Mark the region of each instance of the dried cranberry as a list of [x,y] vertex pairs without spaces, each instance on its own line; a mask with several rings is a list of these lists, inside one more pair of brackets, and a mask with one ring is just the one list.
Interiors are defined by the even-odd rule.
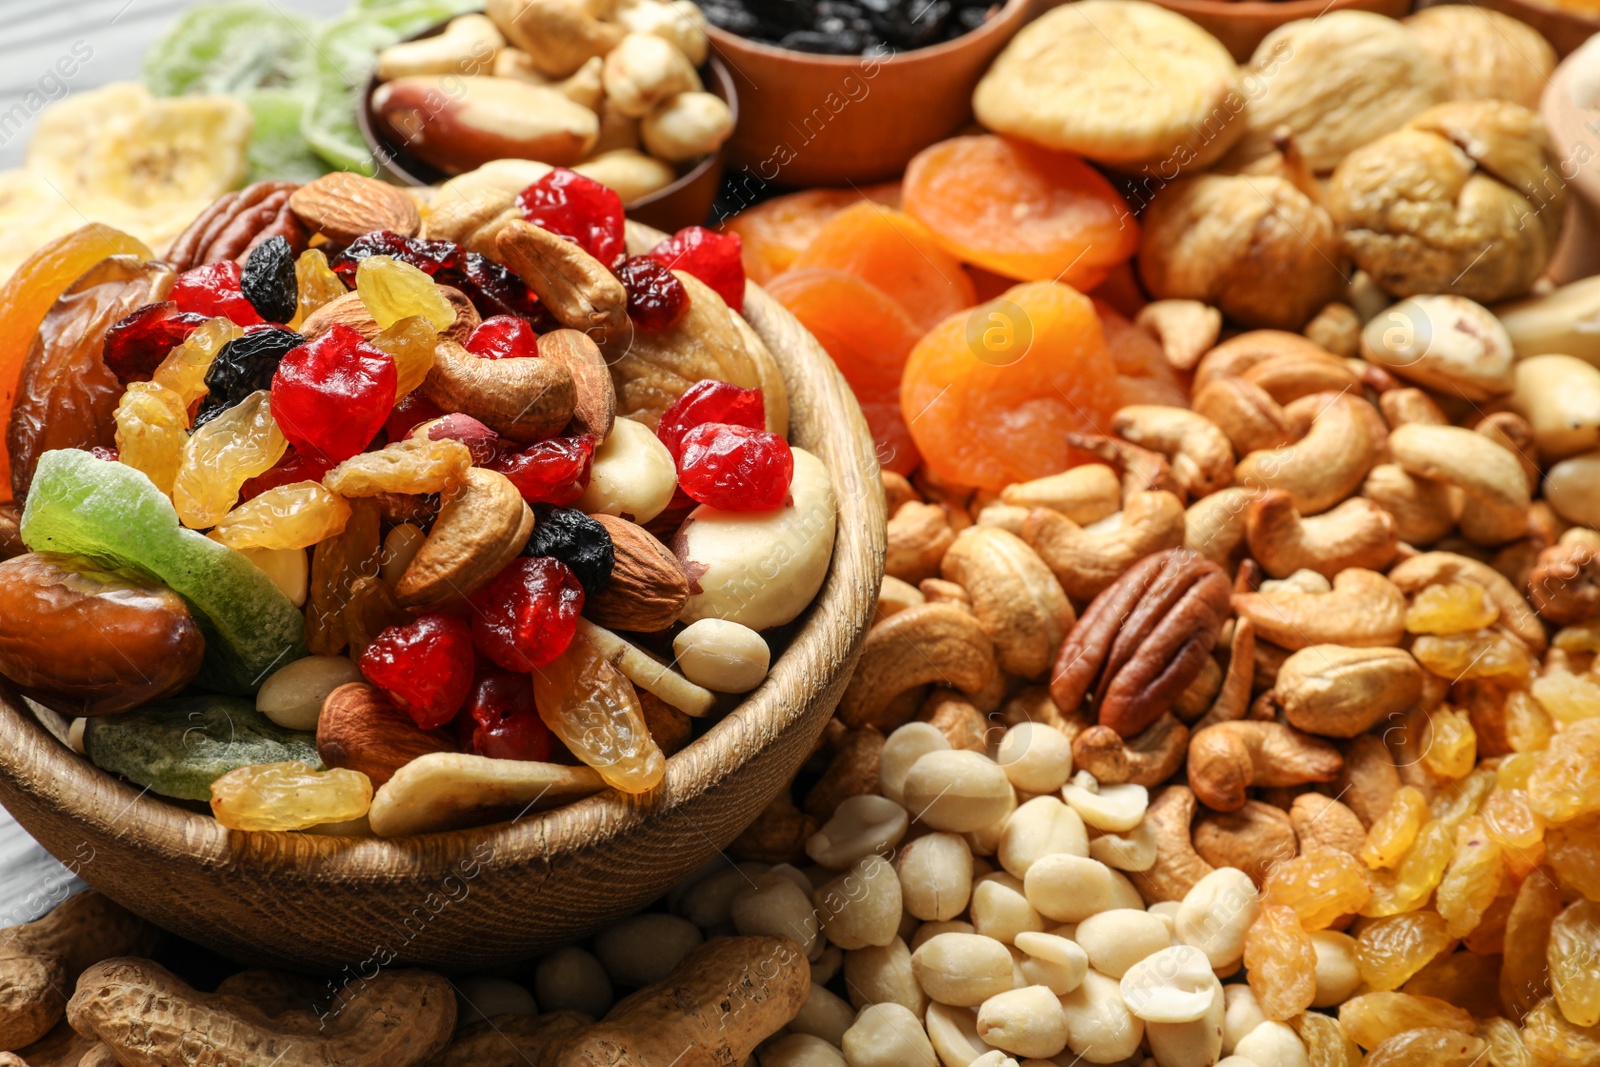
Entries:
[[535,507],[536,520],[533,532],[521,554],[531,557],[552,557],[560,560],[573,570],[589,596],[595,595],[609,583],[615,564],[614,542],[605,526],[580,510],[541,504]]
[[305,338],[296,332],[275,324],[261,324],[245,328],[242,335],[225,344],[212,363],[204,379],[208,392],[196,412],[194,427],[203,425],[258,390],[270,388],[278,365],[286,354],[305,343]]
[[471,631],[466,622],[452,615],[425,615],[404,626],[392,626],[380,632],[362,654],[359,664],[362,674],[372,684],[383,690],[424,730],[447,725],[467,699],[472,686],[474,658]]
[[174,301],[144,305],[114,324],[104,336],[103,361],[122,384],[150,380],[156,367],[166,358],[172,348],[182,344],[192,330],[207,321],[206,316],[180,311]]
[[648,256],[671,269],[687,272],[717,292],[732,310],[742,312],[745,278],[742,260],[742,240],[736,233],[720,234],[698,226],[689,226],[658,244]]
[[298,284],[293,251],[286,237],[279,234],[256,246],[250,253],[242,270],[240,282],[242,292],[264,321],[286,323],[294,317],[298,303]]
[[113,462],[119,462],[119,450],[113,447],[101,445],[94,445],[87,450],[91,456],[102,461]]
[[690,430],[705,423],[726,423],[761,430],[766,428],[763,393],[758,389],[746,389],[718,380],[704,379],[691,386],[663,412],[657,427],[657,436],[677,460],[681,453],[683,436]]
[[446,413],[434,404],[419,391],[411,393],[396,403],[386,419],[385,427],[389,441],[398,441],[407,437],[414,428],[424,422],[442,417]]
[[542,668],[564,652],[572,640],[584,600],[584,589],[573,571],[558,559],[517,557],[469,599],[476,610],[471,629],[474,646],[502,669],[525,672]]
[[395,363],[388,354],[364,342],[359,332],[337,323],[328,332],[286,354],[279,364],[271,384],[271,412],[286,438],[303,453],[332,465],[361,452],[384,425],[394,404],[396,383]]
[[787,442],[778,435],[740,425],[708,423],[690,430],[682,439],[682,452],[678,462],[679,484],[688,495],[703,504],[730,511],[772,510],[785,503],[793,473],[793,457]]
[[464,713],[458,721],[463,727],[462,745],[475,754],[492,758],[537,761],[548,761],[553,748],[553,736],[536,711],[531,677],[527,673],[492,670],[480,673],[473,685]]
[[241,267],[233,260],[221,260],[186,271],[178,276],[169,295],[180,311],[210,317],[223,316],[241,326],[260,324],[263,320],[241,290]]
[[243,503],[270,489],[302,481],[313,481],[320,482],[330,469],[331,465],[305,456],[291,446],[277,464],[264,473],[246,481],[240,489],[239,501]]
[[511,315],[529,319],[538,332],[556,328],[554,321],[521,279],[507,268],[477,253],[464,253],[458,267],[441,273],[436,280],[462,290],[482,316]]
[[579,435],[574,437],[552,438],[534,444],[519,452],[503,453],[487,466],[509,478],[528,503],[570,504],[581,496],[588,485],[592,469],[595,441],[591,435]]
[[618,194],[602,184],[566,168],[557,167],[521,192],[516,199],[517,206],[528,221],[550,232],[574,242],[607,267],[614,267],[625,252],[623,204]]
[[466,445],[475,465],[483,465],[493,460],[499,453],[499,438],[497,433],[478,420],[462,413],[452,413],[443,416],[432,422],[427,434],[429,440],[454,440]]
[[537,338],[528,322],[522,318],[510,315],[495,315],[482,321],[469,337],[465,346],[468,351],[478,356],[491,359],[537,357]]
[[389,231],[373,231],[358,237],[331,259],[330,266],[352,289],[355,284],[355,274],[361,260],[374,255],[389,256],[416,267],[431,276],[458,265],[463,255],[462,249],[452,241],[408,237]]
[[683,283],[663,265],[650,258],[629,256],[617,273],[627,293],[627,312],[637,326],[647,330],[664,330],[678,322],[688,310],[689,297]]

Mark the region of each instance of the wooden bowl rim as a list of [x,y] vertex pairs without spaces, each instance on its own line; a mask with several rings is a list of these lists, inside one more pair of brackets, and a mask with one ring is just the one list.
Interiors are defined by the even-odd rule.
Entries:
[[1317,16],[1329,11],[1354,9],[1366,11],[1368,6],[1378,4],[1382,0],[1159,0],[1160,5],[1181,14],[1191,10],[1213,18],[1253,21],[1270,20],[1281,24]]
[[[981,45],[996,33],[1014,31],[1032,12],[1033,0],[1004,0],[997,11],[979,27],[954,39],[923,48],[895,51],[880,57],[871,57],[877,64],[903,69],[926,62],[936,62]],[[810,66],[843,72],[860,66],[870,58],[864,55],[842,56],[803,52],[745,38],[708,24],[706,32],[716,52],[728,49],[750,53],[769,60],[786,61],[798,66]],[[1294,0],[1313,4],[1319,0]],[[729,63],[737,70],[737,63]]]
[[[858,464],[857,419],[838,419],[818,408],[809,442],[832,472],[837,502],[835,541],[826,579],[810,606],[796,619],[792,638],[761,685],[688,746],[669,758],[663,784],[646,797],[630,797],[610,789],[565,805],[486,826],[393,838],[341,837],[300,832],[231,832],[210,816],[170,803],[111,775],[67,747],[2,678],[0,688],[0,773],[16,788],[108,839],[134,836],[139,850],[248,876],[253,868],[280,876],[286,864],[299,864],[294,881],[300,885],[378,886],[414,882],[419,875],[434,876],[466,863],[497,870],[590,850],[693,801],[739,765],[736,760],[747,741],[775,737],[804,719],[810,702],[788,696],[822,689],[831,660],[850,670],[871,619],[883,564],[882,511],[868,495],[876,486],[876,456]],[[777,357],[790,385],[800,376],[792,366],[827,360],[826,373],[839,374],[818,344],[800,329],[806,343]],[[817,618],[823,605],[848,610],[853,586],[862,581],[872,582],[873,596],[861,595],[854,626],[820,625]],[[757,285],[747,283],[746,306],[780,318],[787,313]],[[630,220],[629,247],[652,246],[666,235]],[[876,574],[844,575],[840,561],[853,555],[869,560]]]
[[[413,172],[410,165],[418,161],[409,152],[395,149],[380,135],[372,114],[371,103],[373,92],[380,83],[374,69],[363,82],[360,106],[356,110],[357,124],[367,148],[381,171],[412,187],[425,188],[434,184]],[[714,167],[725,166],[728,145],[726,141],[716,151],[704,157],[668,185],[624,205],[625,211],[630,214],[646,209],[692,185]],[[732,74],[719,57],[709,54],[702,70],[711,76],[701,80],[728,105],[735,129],[739,118],[738,94]],[[401,43],[438,36],[458,14],[403,39]],[[441,175],[440,181],[448,180],[452,175]]]

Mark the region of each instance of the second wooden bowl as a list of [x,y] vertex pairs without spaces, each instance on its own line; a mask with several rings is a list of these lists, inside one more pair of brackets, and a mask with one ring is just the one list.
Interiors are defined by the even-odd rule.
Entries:
[[[780,362],[790,394],[792,442],[815,453],[833,473],[839,508],[834,556],[823,587],[763,685],[703,736],[669,759],[664,784],[647,797],[630,798],[610,790],[568,806],[487,827],[398,839],[336,838],[309,834],[230,832],[211,818],[159,800],[101,771],[63,745],[10,689],[0,689],[0,803],[47,849],[102,893],[169,930],[240,959],[354,977],[391,964],[417,964],[449,970],[478,970],[518,961],[579,937],[646,904],[716,854],[761,812],[809,755],[845,686],[872,616],[884,563],[884,503],[871,437],[853,396],[828,356],[788,312],[752,284],[747,290],[746,317]],[[651,247],[663,235],[630,225],[630,245]]]
[[1159,5],[1187,17],[1217,38],[1240,63],[1247,62],[1263,38],[1273,30],[1292,21],[1314,18],[1333,10],[1354,10],[1371,12],[1399,19],[1411,11],[1413,0],[1153,0]]

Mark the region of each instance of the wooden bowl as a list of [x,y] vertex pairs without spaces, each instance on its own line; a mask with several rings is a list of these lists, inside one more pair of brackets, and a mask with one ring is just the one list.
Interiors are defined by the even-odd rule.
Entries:
[[[727,153],[727,145],[700,160],[669,185],[625,205],[628,217],[649,226],[670,232],[707,222],[722,179]],[[399,184],[414,187],[435,185],[451,177],[388,139],[371,108],[372,93],[379,83],[374,73],[366,79],[356,117],[358,127],[382,176]],[[737,128],[740,104],[731,74],[720,60],[712,56],[699,72],[707,90],[727,102]],[[446,20],[406,40],[413,40],[436,36],[449,24]]]
[[1217,38],[1240,64],[1248,61],[1263,38],[1275,29],[1292,21],[1315,18],[1330,11],[1355,10],[1376,13],[1398,19],[1409,13],[1413,5],[1412,0],[1154,0],[1158,5],[1187,17]]
[[1600,12],[1589,12],[1570,9],[1536,0],[1482,0],[1484,6],[1511,16],[1539,31],[1553,45],[1559,57],[1567,57],[1600,30]]
[[[511,963],[578,938],[648,903],[725,847],[783,789],[809,754],[843,690],[874,611],[884,563],[885,513],[872,439],[854,398],[829,357],[791,315],[755,285],[747,287],[746,317],[778,358],[791,396],[791,440],[813,452],[832,470],[839,507],[835,550],[825,583],[763,685],[700,738],[669,759],[663,785],[645,799],[608,791],[570,805],[491,826],[405,839],[341,838],[311,834],[230,832],[209,816],[171,804],[104,773],[61,743],[10,689],[0,690],[0,803],[47,849],[102,893],[161,926],[240,959],[300,970],[363,973],[392,962],[471,971]],[[663,235],[630,225],[630,245],[652,247]]]
[[752,194],[768,184],[788,187],[872,182],[898,177],[916,152],[956,132],[970,120],[972,91],[992,60],[1028,18],[1031,0],[1006,0],[1003,6],[977,29],[951,41],[882,58],[816,55],[751,41],[710,26],[707,31],[714,54],[722,57],[740,82],[741,117],[728,147],[730,163],[747,171],[732,181]]
[[1587,161],[1600,156],[1600,37],[1577,49],[1558,66],[1542,95],[1540,109],[1560,164],[1560,177],[1566,181],[1568,200],[1561,236],[1547,273],[1556,284],[1564,284],[1600,273],[1600,177],[1591,166],[1573,165],[1572,161]]

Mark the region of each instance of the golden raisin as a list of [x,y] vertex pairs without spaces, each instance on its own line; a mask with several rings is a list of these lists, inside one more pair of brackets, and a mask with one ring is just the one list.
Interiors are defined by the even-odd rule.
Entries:
[[1581,899],[1566,907],[1555,919],[1551,926],[1547,955],[1552,990],[1562,1014],[1575,1026],[1592,1027],[1600,1023],[1600,903]]
[[1535,871],[1520,885],[1507,921],[1499,989],[1503,1008],[1512,1019],[1520,1019],[1549,993],[1549,978],[1546,958],[1552,922],[1562,909],[1561,893],[1558,887],[1541,872]]
[[1528,692],[1517,690],[1508,695],[1505,706],[1505,734],[1508,744],[1517,754],[1542,750],[1547,747],[1554,732],[1554,726],[1549,714]]
[[1591,1067],[1600,1062],[1600,1026],[1580,1027],[1567,1020],[1558,1009],[1553,999],[1546,999],[1530,1012],[1524,1022],[1523,1039],[1525,1045],[1545,1067]]
[[1372,896],[1360,914],[1372,917],[1390,916],[1413,910],[1422,905],[1440,882],[1454,852],[1454,832],[1449,823],[1436,819],[1424,827],[1415,844],[1393,872],[1375,871],[1371,878]]
[[1294,909],[1306,930],[1323,930],[1341,916],[1358,912],[1371,895],[1362,864],[1348,853],[1334,849],[1317,849],[1273,865],[1263,884],[1263,900],[1268,903],[1285,905]]
[[1451,948],[1455,940],[1448,932],[1446,921],[1433,911],[1420,911],[1381,918],[1367,925],[1357,937],[1357,966],[1364,980],[1376,991],[1396,990],[1431,961]]
[[1580,894],[1592,900],[1600,900],[1600,813],[1583,817],[1550,829],[1546,835],[1547,861],[1558,877],[1562,886],[1575,894]]
[[233,509],[219,521],[209,537],[234,549],[305,549],[342,532],[351,516],[351,507],[346,501],[316,482],[302,481],[269,489]]
[[1474,930],[1498,892],[1504,866],[1500,845],[1488,834],[1483,818],[1475,816],[1465,821],[1457,832],[1454,850],[1448,866],[1437,888],[1435,902],[1437,910],[1447,920],[1450,936],[1460,938]]
[[438,493],[459,482],[472,465],[471,453],[465,445],[456,440],[444,439],[435,441],[407,438],[371,452],[360,453],[342,462],[324,477],[323,484],[333,491],[348,497],[373,497],[384,493],[421,494]]
[[1536,1067],[1533,1059],[1523,1042],[1521,1031],[1510,1021],[1497,1015],[1480,1018],[1477,1032],[1488,1044],[1487,1056],[1490,1067]]
[[1567,723],[1583,720],[1600,714],[1600,684],[1587,675],[1575,674],[1561,668],[1552,668],[1531,682],[1529,689],[1533,697],[1555,720]]
[[1412,786],[1403,786],[1396,794],[1390,805],[1368,830],[1367,838],[1359,853],[1361,859],[1373,868],[1391,868],[1398,863],[1412,846],[1422,827],[1431,817],[1426,799],[1419,790]]
[[1409,1030],[1427,1027],[1451,1029],[1463,1033],[1473,1033],[1476,1025],[1469,1013],[1442,1000],[1398,992],[1375,992],[1353,997],[1338,1007],[1339,1023],[1356,1043],[1365,1049],[1372,1049],[1390,1038]]
[[1534,809],[1551,822],[1565,822],[1583,815],[1600,811],[1600,775],[1595,769],[1600,766],[1600,720],[1591,719],[1572,724],[1554,737],[1529,779],[1528,790]]
[[428,319],[420,315],[412,315],[397,321],[372,338],[369,343],[390,355],[396,365],[396,401],[403,399],[421,385],[434,365],[439,334]]
[[1294,909],[1278,904],[1264,904],[1246,936],[1243,956],[1250,986],[1267,1018],[1281,1021],[1288,1019],[1310,1007],[1315,994],[1315,952],[1312,940],[1302,927]]
[[1425,714],[1426,723],[1421,733],[1423,767],[1444,778],[1457,779],[1469,774],[1475,766],[1477,752],[1476,735],[1467,714],[1445,707]]
[[211,784],[211,810],[218,821],[231,829],[252,831],[297,830],[321,824],[349,821],[366,815],[374,792],[367,774],[347,769],[318,770],[297,761],[253,765],[235,768]]
[[1482,586],[1471,583],[1445,583],[1426,587],[1417,593],[1406,613],[1405,628],[1409,633],[1445,635],[1487,628],[1495,622],[1500,613]]
[[1401,992],[1440,999],[1463,1009],[1479,1019],[1501,1014],[1498,993],[1500,958],[1494,955],[1480,955],[1471,951],[1463,950],[1437,956],[1401,987]]
[[1474,1035],[1446,1028],[1426,1027],[1407,1031],[1390,1038],[1372,1049],[1362,1067],[1469,1067],[1481,1058],[1487,1046],[1483,1040]]
[[1411,650],[1416,659],[1431,672],[1453,682],[1471,678],[1487,678],[1521,683],[1527,680],[1532,670],[1532,661],[1528,650],[1513,638],[1497,630],[1477,630],[1458,634],[1442,635],[1425,634],[1416,639]]

